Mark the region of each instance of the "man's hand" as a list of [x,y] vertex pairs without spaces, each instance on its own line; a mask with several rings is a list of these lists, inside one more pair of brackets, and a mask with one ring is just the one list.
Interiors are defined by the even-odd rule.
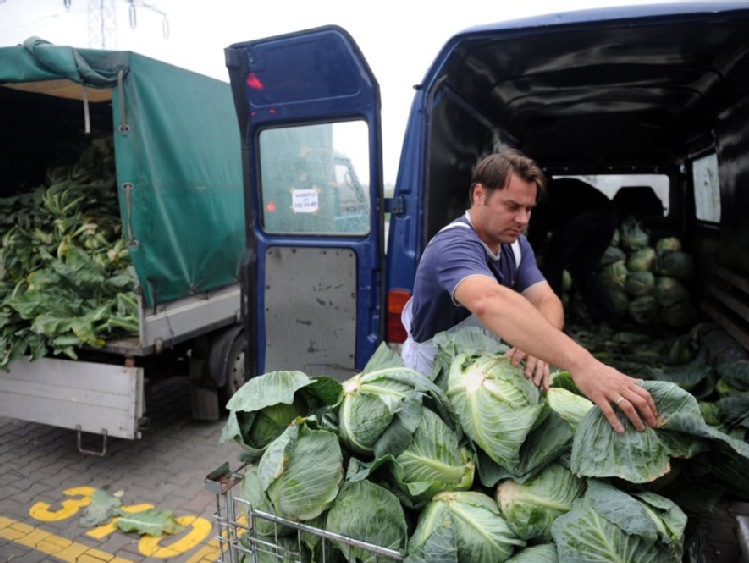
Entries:
[[549,388],[550,380],[550,369],[547,363],[516,348],[512,348],[505,353],[505,357],[509,357],[512,365],[517,366],[525,359],[525,367],[524,371],[526,378],[530,379],[536,387],[546,390]]
[[616,432],[624,432],[624,428],[615,412],[616,407],[622,411],[632,423],[638,431],[646,430],[642,418],[651,427],[657,427],[657,409],[651,395],[647,390],[637,384],[638,380],[625,375],[615,369],[600,362],[596,361],[582,370],[577,370],[571,374],[578,388],[593,402],[599,407],[610,424]]

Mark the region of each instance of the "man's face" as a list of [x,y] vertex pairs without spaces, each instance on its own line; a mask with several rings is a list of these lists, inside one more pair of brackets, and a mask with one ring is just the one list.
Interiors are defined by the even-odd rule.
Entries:
[[530,219],[531,211],[536,204],[537,186],[534,182],[527,182],[512,173],[507,186],[503,189],[488,190],[481,184],[476,185],[470,214],[473,225],[480,237],[495,253],[499,244],[513,244],[528,225]]

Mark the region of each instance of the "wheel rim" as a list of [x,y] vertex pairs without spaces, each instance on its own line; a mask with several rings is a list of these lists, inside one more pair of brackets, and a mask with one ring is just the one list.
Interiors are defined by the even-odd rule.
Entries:
[[228,367],[228,383],[231,387],[232,393],[236,392],[244,383],[244,369],[245,355],[244,350],[240,348],[234,356],[230,360]]

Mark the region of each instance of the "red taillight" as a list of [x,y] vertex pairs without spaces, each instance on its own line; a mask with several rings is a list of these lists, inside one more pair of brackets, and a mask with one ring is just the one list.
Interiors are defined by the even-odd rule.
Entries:
[[259,78],[255,73],[249,73],[246,82],[247,86],[253,89],[258,90],[263,90],[264,86],[262,82]]
[[389,343],[404,343],[407,337],[407,334],[401,320],[401,314],[405,306],[411,295],[409,291],[401,289],[395,289],[388,292],[387,309],[387,333],[386,338]]

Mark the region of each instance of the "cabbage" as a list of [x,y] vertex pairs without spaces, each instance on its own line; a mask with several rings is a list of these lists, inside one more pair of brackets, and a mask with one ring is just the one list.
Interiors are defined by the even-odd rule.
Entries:
[[330,506],[337,496],[339,485],[343,479],[343,454],[336,434],[330,430],[316,429],[313,419],[302,419],[295,421],[275,440],[266,449],[257,465],[261,489],[272,506],[276,515],[293,520],[310,520],[320,515]]
[[474,563],[500,563],[506,561],[517,547],[524,547],[526,542],[516,537],[501,514],[495,501],[484,493],[469,491],[467,492],[438,493],[419,515],[416,527],[408,545],[409,563],[432,563],[436,561],[470,561]]
[[656,270],[659,274],[676,278],[683,280],[688,280],[693,277],[694,267],[694,260],[692,256],[682,251],[661,251],[657,256],[657,263]]
[[678,506],[667,498],[651,493],[638,493],[631,495],[601,481],[589,480],[588,489],[584,497],[575,501],[571,510],[557,519],[551,528],[560,561],[635,561],[639,563],[681,562],[684,550],[684,536],[686,525],[686,516]]
[[608,288],[613,288],[624,289],[628,272],[627,270],[625,261],[621,260],[607,265],[602,268],[599,273],[599,277],[604,285]]
[[717,367],[718,374],[722,380],[730,385],[739,392],[749,392],[749,360],[735,360],[728,362],[724,362]]
[[559,563],[556,547],[553,542],[550,542],[525,548],[519,551],[509,559],[505,563]]
[[396,484],[412,501],[415,507],[424,506],[437,492],[469,490],[473,483],[476,465],[472,452],[459,444],[459,436],[445,424],[441,418],[427,408],[423,408],[420,423],[414,434],[412,443],[394,459],[393,473]]
[[577,478],[568,469],[556,463],[546,467],[534,478],[522,483],[511,480],[504,481],[497,487],[497,502],[502,514],[517,537],[527,541],[540,541],[547,542],[552,540],[551,530],[554,519],[570,510],[574,500],[582,494],[586,481]]
[[656,258],[656,254],[653,248],[647,247],[646,248],[635,250],[626,258],[626,267],[629,272],[648,272],[653,270]]
[[421,418],[423,401],[428,397],[432,406],[447,421],[452,422],[443,392],[430,379],[416,371],[404,367],[402,359],[387,348],[383,343],[361,373],[350,378],[343,383],[343,393],[338,412],[339,434],[344,445],[353,452],[369,458],[377,458],[389,453],[397,454],[409,444]]
[[709,459],[710,482],[738,492],[744,496],[749,488],[749,444],[737,440],[705,423],[695,397],[675,383],[655,381],[645,381],[640,384],[649,391],[659,410],[659,424],[657,428],[647,428],[639,433],[622,413],[616,413],[625,428],[625,434],[619,434],[614,431],[599,409],[590,409],[580,424],[574,438],[570,460],[570,469],[579,476],[592,477],[618,477],[633,483],[649,483],[671,471],[671,458],[688,459],[705,452]]
[[[257,467],[253,466],[244,474],[240,483],[241,497],[250,504],[238,503],[241,514],[248,514],[250,508],[271,514],[275,511],[270,501],[264,494]],[[280,526],[264,518],[256,518],[253,523],[256,533],[260,535],[269,537],[277,534],[287,536],[296,532],[293,528],[285,526]]]
[[651,294],[654,290],[655,280],[653,273],[648,271],[632,271],[627,274],[625,285],[625,289],[628,294],[635,297]]
[[567,389],[560,387],[550,387],[547,392],[547,400],[550,407],[566,422],[575,430],[582,419],[589,409],[595,406],[590,400]]
[[619,247],[612,244],[606,250],[600,260],[599,265],[602,267],[610,264],[615,262],[622,261],[626,260],[626,256],[623,250],[622,251]]
[[608,293],[614,306],[614,310],[620,315],[624,315],[628,310],[630,302],[630,298],[625,290],[621,289],[613,288],[608,288]]
[[[395,495],[386,489],[370,481],[353,482],[344,484],[326,516],[326,531],[369,543],[384,548],[405,552],[408,536],[408,532],[403,508]],[[371,551],[353,547],[343,543],[337,543],[348,561],[373,562],[380,561]]]
[[662,322],[667,325],[674,328],[686,328],[694,325],[698,317],[698,311],[690,302],[682,301],[673,304],[663,308],[660,313]]
[[628,312],[631,318],[637,323],[641,325],[645,325],[652,324],[657,322],[659,313],[657,303],[652,295],[642,295],[644,296],[637,297],[630,302]]
[[658,240],[655,247],[656,253],[659,253],[663,251],[680,251],[682,248],[681,239],[674,237],[667,237]]
[[654,296],[659,305],[668,306],[678,302],[687,300],[689,297],[689,292],[684,284],[675,278],[667,276],[658,276],[655,282]]
[[274,371],[250,379],[234,394],[227,404],[229,411],[227,422],[222,431],[220,444],[233,440],[240,444],[244,452],[241,459],[250,463],[256,463],[269,444],[284,431],[293,420],[319,408],[335,404],[338,400],[342,385],[331,378],[325,377],[311,378],[299,371]]
[[705,402],[698,402],[700,413],[707,424],[714,427],[718,427],[723,423],[723,418],[721,408],[717,403]]
[[449,374],[447,397],[458,418],[465,433],[494,461],[512,472],[520,470],[520,449],[527,436],[540,420],[545,405],[540,401],[540,392],[524,374],[524,365],[513,366],[508,357],[493,355],[474,356],[458,355],[453,362]]
[[432,379],[443,389],[447,389],[447,379],[453,359],[460,354],[502,354],[508,350],[509,346],[488,335],[484,329],[480,327],[469,326],[442,332],[435,335],[432,340],[436,350],[433,368]]

